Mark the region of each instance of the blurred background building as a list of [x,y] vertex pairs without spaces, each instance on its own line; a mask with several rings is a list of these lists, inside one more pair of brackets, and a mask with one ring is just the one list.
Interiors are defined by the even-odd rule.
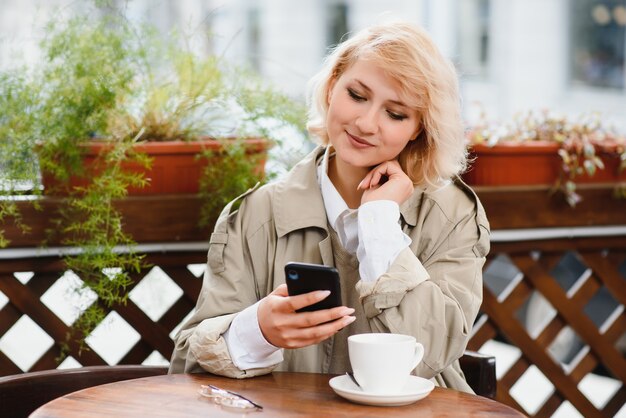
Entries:
[[600,112],[605,118],[622,126],[626,125],[626,102],[624,58],[626,47],[626,0],[397,0],[391,3],[373,0],[128,0],[75,1],[61,0],[0,0],[0,68],[37,59],[36,41],[45,34],[42,26],[51,15],[80,13],[87,9],[86,4],[97,3],[104,14],[109,3],[122,8],[130,19],[149,21],[164,32],[175,30],[185,32],[193,38],[193,46],[203,51],[216,52],[233,61],[248,64],[292,96],[304,98],[307,80],[315,73],[328,49],[348,33],[373,23],[393,19],[404,19],[420,24],[428,30],[445,55],[455,63],[461,77],[464,111],[468,122],[472,122],[483,109],[491,119],[502,119],[520,111],[543,109],[574,115],[589,112]]
[[241,0],[237,1],[214,1],[213,27],[218,36],[214,45],[235,59],[245,60],[290,92],[301,95],[306,81],[316,70],[328,47],[337,43],[346,31],[355,31],[372,23],[387,19],[401,18],[421,24],[428,30],[445,55],[455,63],[461,77],[465,114],[471,120],[482,105],[491,117],[502,118],[522,110],[542,108],[568,113],[597,111],[616,121],[626,119],[626,103],[624,59],[626,32],[626,2],[617,0],[401,0],[390,2],[355,0],[298,1],[280,0],[259,1]]

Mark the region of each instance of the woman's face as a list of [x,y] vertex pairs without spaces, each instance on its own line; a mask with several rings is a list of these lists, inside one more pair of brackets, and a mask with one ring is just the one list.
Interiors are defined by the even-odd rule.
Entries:
[[389,160],[395,159],[404,148],[408,142],[416,137],[419,125],[417,111],[408,107],[401,99],[400,84],[375,65],[367,61],[359,60],[344,72],[331,86],[329,97],[329,106],[327,114],[327,130],[330,143],[336,151],[336,156],[343,162],[355,167],[369,168]]

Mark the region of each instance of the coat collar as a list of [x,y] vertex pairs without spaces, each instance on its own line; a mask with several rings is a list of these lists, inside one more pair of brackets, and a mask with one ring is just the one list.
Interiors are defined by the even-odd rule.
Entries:
[[[295,230],[311,227],[316,227],[328,231],[328,222],[319,184],[317,178],[317,166],[325,151],[325,146],[319,146],[297,163],[283,180],[277,183],[273,207],[274,219],[278,236],[281,237]],[[424,191],[419,187],[415,187],[413,194],[400,206],[400,213],[404,222],[414,227],[417,223],[418,211]]]
[[327,230],[327,219],[320,188],[317,179],[316,169],[318,161],[323,155],[325,147],[319,146],[291,169],[284,179],[277,183],[273,207],[275,224],[278,236],[283,236],[295,230],[311,227],[316,227]]
[[422,188],[418,186],[419,187],[414,187],[414,190],[412,194],[400,207],[400,213],[404,223],[408,224],[412,227],[415,227],[417,223],[418,214],[424,192]]

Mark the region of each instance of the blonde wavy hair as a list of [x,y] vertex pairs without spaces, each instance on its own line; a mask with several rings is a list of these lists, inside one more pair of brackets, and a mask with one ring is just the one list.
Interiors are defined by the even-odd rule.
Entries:
[[457,74],[452,64],[443,56],[425,31],[409,23],[396,22],[377,25],[366,28],[340,44],[327,56],[320,72],[313,77],[309,85],[309,111],[307,129],[321,144],[328,144],[329,140],[326,127],[326,116],[329,106],[329,91],[334,82],[356,61],[363,59],[379,67],[400,84],[402,98],[408,106],[416,110],[419,117],[420,129],[416,139],[409,142],[398,157],[400,165],[415,184],[423,184],[436,186],[462,172],[467,168],[467,153],[463,132]]

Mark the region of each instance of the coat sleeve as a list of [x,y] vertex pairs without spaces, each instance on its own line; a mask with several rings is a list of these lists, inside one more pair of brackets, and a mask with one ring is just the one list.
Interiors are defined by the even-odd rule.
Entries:
[[425,348],[424,358],[416,370],[417,374],[426,378],[431,378],[440,373],[461,356],[466,347],[472,326],[482,301],[482,270],[489,247],[489,226],[480,203],[476,201],[476,205],[457,220],[448,219],[435,205],[427,215],[430,228],[424,228],[420,236],[412,237],[414,241],[422,239],[427,243],[419,258],[410,247],[402,251],[387,271],[371,286],[359,281],[357,285],[366,316],[373,331],[399,333],[413,335]]
[[[237,368],[232,361],[223,335],[228,329],[233,319],[239,312],[258,301],[260,297],[256,276],[264,273],[255,270],[246,233],[250,233],[245,221],[245,212],[247,204],[245,197],[251,190],[226,206],[219,217],[210,239],[207,265],[200,294],[193,315],[183,326],[175,338],[175,347],[171,358],[170,373],[195,372],[205,371],[219,375],[238,378],[250,377],[271,372],[274,367],[244,370]],[[241,203],[239,210],[233,210],[234,205]],[[258,247],[253,256],[260,256]]]

